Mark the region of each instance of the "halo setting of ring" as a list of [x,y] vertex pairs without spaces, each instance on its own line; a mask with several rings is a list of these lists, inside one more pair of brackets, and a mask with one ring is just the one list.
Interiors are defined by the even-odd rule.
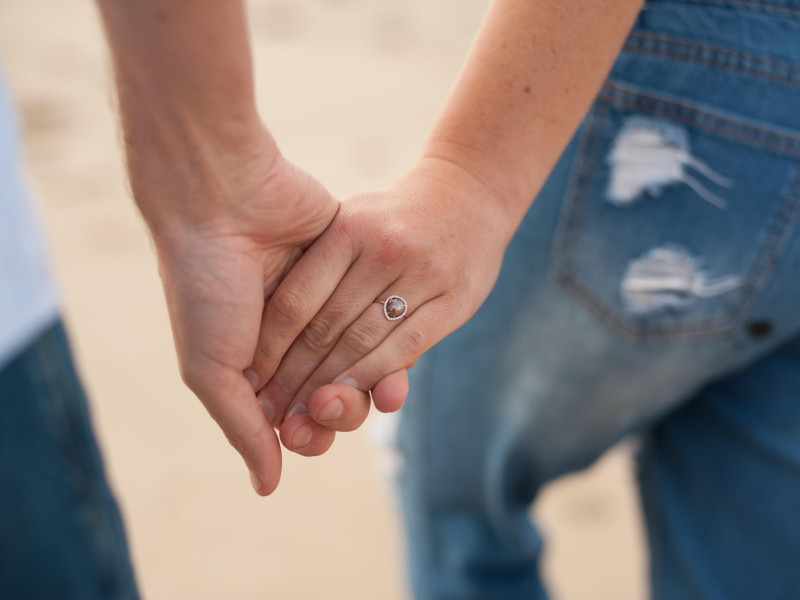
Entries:
[[388,297],[383,303],[383,310],[386,318],[391,321],[398,320],[407,315],[408,305],[406,300],[399,296],[394,295]]

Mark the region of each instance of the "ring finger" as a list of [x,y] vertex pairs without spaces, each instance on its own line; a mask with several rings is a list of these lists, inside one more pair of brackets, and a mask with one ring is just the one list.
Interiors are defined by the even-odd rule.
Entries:
[[[413,321],[412,307],[420,308],[423,304],[436,298],[422,292],[413,292],[401,296],[392,292],[409,287],[402,284],[409,280],[406,278],[388,287],[359,318],[344,331],[335,345],[320,364],[312,371],[292,399],[287,411],[287,415],[304,412],[309,398],[318,388],[329,383],[336,377],[371,352],[398,327],[403,327],[406,320]],[[337,422],[335,428],[342,432],[341,424]],[[404,368],[411,365],[397,365],[397,368]]]
[[[287,411],[292,400],[308,378],[336,345],[340,337],[349,325],[366,314],[377,313],[382,315],[383,308],[379,311],[373,300],[386,284],[376,277],[373,270],[357,261],[319,311],[297,337],[285,354],[273,376],[260,392],[259,397],[266,412],[274,415],[273,424],[279,425],[290,415]],[[386,336],[396,321],[376,321],[373,327],[376,331],[364,332],[365,337]]]

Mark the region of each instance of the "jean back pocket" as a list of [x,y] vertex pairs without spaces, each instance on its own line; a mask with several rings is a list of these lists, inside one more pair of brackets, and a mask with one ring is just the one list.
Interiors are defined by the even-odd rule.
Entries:
[[[559,286],[620,337],[629,341],[665,341],[709,338],[728,334],[748,311],[770,277],[796,227],[800,208],[800,66],[769,56],[658,31],[657,15],[649,14],[646,23],[636,27],[579,132],[579,146],[553,252],[552,269]],[[772,24],[759,19],[754,28],[768,27]],[[749,26],[750,18],[746,14],[740,18]]]

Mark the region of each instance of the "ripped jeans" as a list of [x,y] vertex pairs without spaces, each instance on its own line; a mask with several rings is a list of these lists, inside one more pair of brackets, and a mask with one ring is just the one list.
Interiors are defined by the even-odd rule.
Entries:
[[536,565],[543,542],[527,515],[540,487],[558,476],[585,467],[624,435],[639,435],[638,478],[648,536],[653,599],[790,600],[800,594],[800,0],[651,1],[645,7],[597,99],[511,242],[497,286],[473,320],[425,355],[411,373],[411,395],[401,415],[400,444],[404,462],[399,479],[407,528],[412,586],[417,599],[497,600],[547,597]]

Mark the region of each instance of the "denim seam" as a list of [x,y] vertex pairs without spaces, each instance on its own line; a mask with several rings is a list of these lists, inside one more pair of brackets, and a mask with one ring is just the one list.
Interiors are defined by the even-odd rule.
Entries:
[[[800,87],[800,68],[790,63],[764,56],[743,52],[703,42],[694,41],[651,32],[635,31],[629,37],[623,49],[625,52],[664,57],[738,72],[763,78],[780,83]],[[749,62],[759,67],[748,66]],[[712,56],[700,56],[700,54],[706,54]]]
[[[593,176],[592,167],[598,163],[597,156],[611,104],[661,115],[655,107],[644,108],[603,92],[618,85],[608,80],[599,98],[603,103],[593,110],[582,134],[578,160],[567,197],[561,226],[556,242],[558,246],[554,253],[555,280],[561,287],[590,313],[625,342],[647,341],[686,341],[710,338],[730,334],[750,308],[772,272],[800,214],[800,168],[783,200],[742,286],[742,290],[720,317],[702,322],[666,326],[652,325],[637,326],[623,319],[620,314],[575,279],[569,270],[569,264],[574,253],[583,220]],[[680,105],[681,103],[650,97],[651,104],[662,102]],[[720,116],[710,115],[719,120]]]
[[[753,0],[669,0],[674,3],[681,3],[701,5],[708,5],[729,8],[742,8],[751,10],[755,12],[762,12],[768,14],[779,14],[787,16],[800,18],[800,9],[774,2]],[[645,7],[652,5],[649,1]]]
[[634,90],[625,84],[608,79],[598,95],[598,99],[634,110],[640,110],[655,115],[669,118],[748,145],[757,145],[784,154],[800,157],[800,135],[793,135],[760,125],[738,121],[731,117],[713,113],[698,106],[676,100],[657,96],[647,91],[639,89]]
[[767,283],[769,276],[775,269],[796,225],[800,216],[800,166],[796,172],[788,194],[782,205],[768,234],[767,238],[751,271],[756,275],[753,287],[733,320],[734,323],[738,323],[747,315],[759,293]]
[[579,199],[586,196],[588,185],[582,180],[587,179],[585,175],[584,163],[589,159],[590,164],[594,163],[599,143],[592,143],[592,138],[599,142],[600,135],[592,136],[591,133],[598,123],[605,125],[609,108],[608,104],[599,104],[589,114],[582,132],[575,163],[569,187],[564,202],[564,206],[561,217],[562,223],[554,242],[554,250],[552,263],[555,268],[554,276],[558,281],[566,268],[574,249],[576,233],[580,228],[583,216],[583,207],[575,205],[580,203]]

